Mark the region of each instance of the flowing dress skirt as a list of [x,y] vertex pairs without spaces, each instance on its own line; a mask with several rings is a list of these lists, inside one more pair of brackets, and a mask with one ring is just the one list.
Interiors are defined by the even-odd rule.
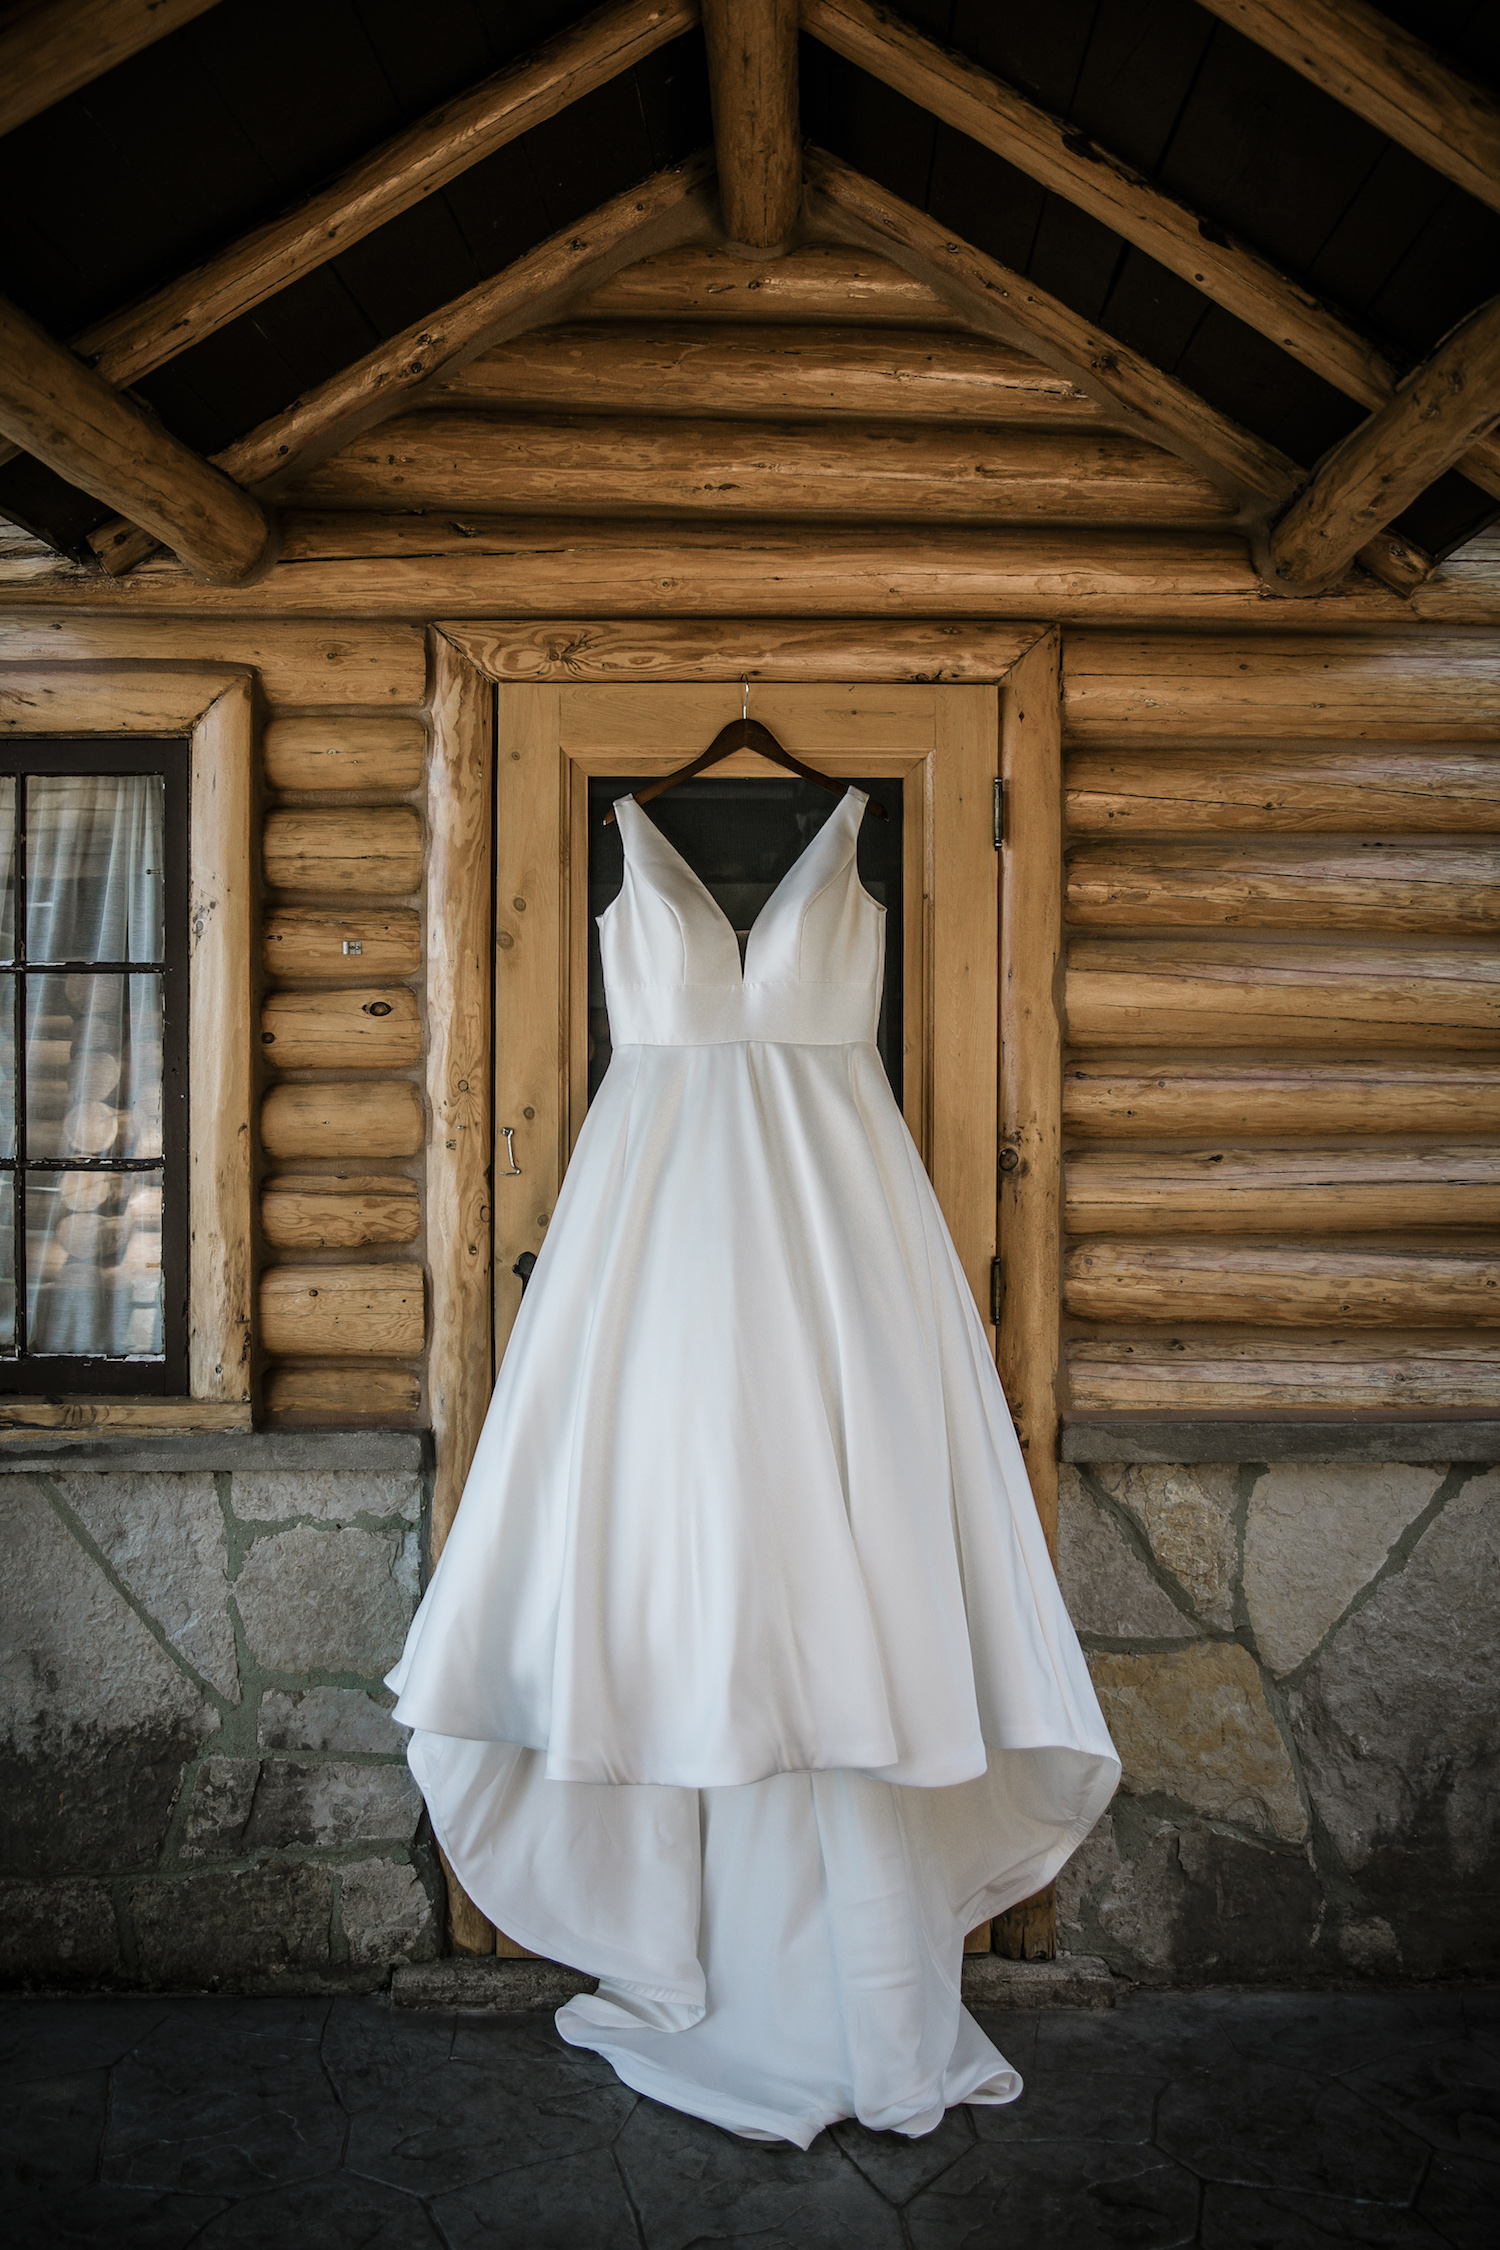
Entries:
[[439,1840],[473,1900],[518,1942],[600,1977],[599,1992],[559,2011],[562,2035],[605,2054],[628,2084],[730,2127],[806,2143],[837,2116],[921,2133],[957,2099],[1012,2099],[1020,2083],[960,2007],[963,1934],[1050,1880],[1109,1802],[1119,1770],[1049,1559],[986,1338],[938,1205],[872,1048],[752,1044],[618,1049],[584,1127],[506,1356],[458,1516],[391,1683]]

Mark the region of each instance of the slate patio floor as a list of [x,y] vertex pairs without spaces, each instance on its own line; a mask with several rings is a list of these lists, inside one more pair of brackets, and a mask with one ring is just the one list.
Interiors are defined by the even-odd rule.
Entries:
[[917,2143],[839,2125],[806,2152],[750,2145],[628,2093],[598,2059],[565,2048],[546,2015],[410,2014],[377,1999],[27,1999],[0,2000],[0,2125],[5,2145],[4,2238],[13,2250],[439,2250],[693,2250],[724,2243],[770,2250],[1116,2250],[1296,2250],[1335,2243],[1487,2250],[1500,2236],[1500,1992],[1389,1995],[1135,1994],[1110,2011],[1036,2010],[981,2017],[1028,2084],[1012,2108],[953,2112],[934,2135]]

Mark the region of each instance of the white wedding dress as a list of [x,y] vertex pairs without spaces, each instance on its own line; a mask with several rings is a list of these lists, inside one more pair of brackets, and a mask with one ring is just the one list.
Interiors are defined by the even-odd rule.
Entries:
[[599,2051],[631,2087],[739,2132],[806,2144],[835,2118],[922,2134],[955,2102],[1013,2100],[1021,2082],[960,2005],[964,1933],[1044,1885],[1085,1836],[1112,1795],[1120,1771],[1047,1555],[1013,1428],[968,1284],[873,1044],[883,969],[883,914],[858,883],[855,848],[865,797],[852,788],[763,908],[745,953],[713,897],[630,797],[619,802],[625,884],[600,923],[614,1055],[581,1134],[510,1343],[455,1523],[390,1685],[437,1836],[470,1896],[513,1939],[600,1978],[556,2017],[566,2040]]

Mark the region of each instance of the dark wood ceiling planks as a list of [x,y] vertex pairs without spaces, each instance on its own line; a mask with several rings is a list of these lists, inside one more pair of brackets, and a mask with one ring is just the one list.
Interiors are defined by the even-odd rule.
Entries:
[[[580,18],[577,0],[224,0],[0,140],[0,290],[62,337],[191,267],[460,91]],[[1033,8],[981,0],[903,0],[902,17],[1001,77],[1325,297],[1407,366],[1500,286],[1500,219],[1194,0],[1053,0]],[[632,183],[711,139],[703,38],[694,31],[581,100],[134,386],[177,438],[211,453]],[[802,125],[812,138],[1042,287],[1298,462],[1310,465],[1360,423],[1366,410],[1088,215],[804,35],[801,43]],[[1500,74],[1500,0],[1391,0],[1383,12],[1486,84]],[[0,466],[0,509],[74,552],[107,511],[24,456]],[[1495,515],[1497,503],[1454,470],[1423,491],[1395,528],[1436,555],[1463,543]]]

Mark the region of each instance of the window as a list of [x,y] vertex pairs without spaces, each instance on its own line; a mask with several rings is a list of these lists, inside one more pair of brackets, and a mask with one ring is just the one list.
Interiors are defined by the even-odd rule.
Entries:
[[187,1388],[188,743],[137,737],[129,742],[11,741],[0,756],[0,1387],[35,1394],[94,1392],[181,1395]]

